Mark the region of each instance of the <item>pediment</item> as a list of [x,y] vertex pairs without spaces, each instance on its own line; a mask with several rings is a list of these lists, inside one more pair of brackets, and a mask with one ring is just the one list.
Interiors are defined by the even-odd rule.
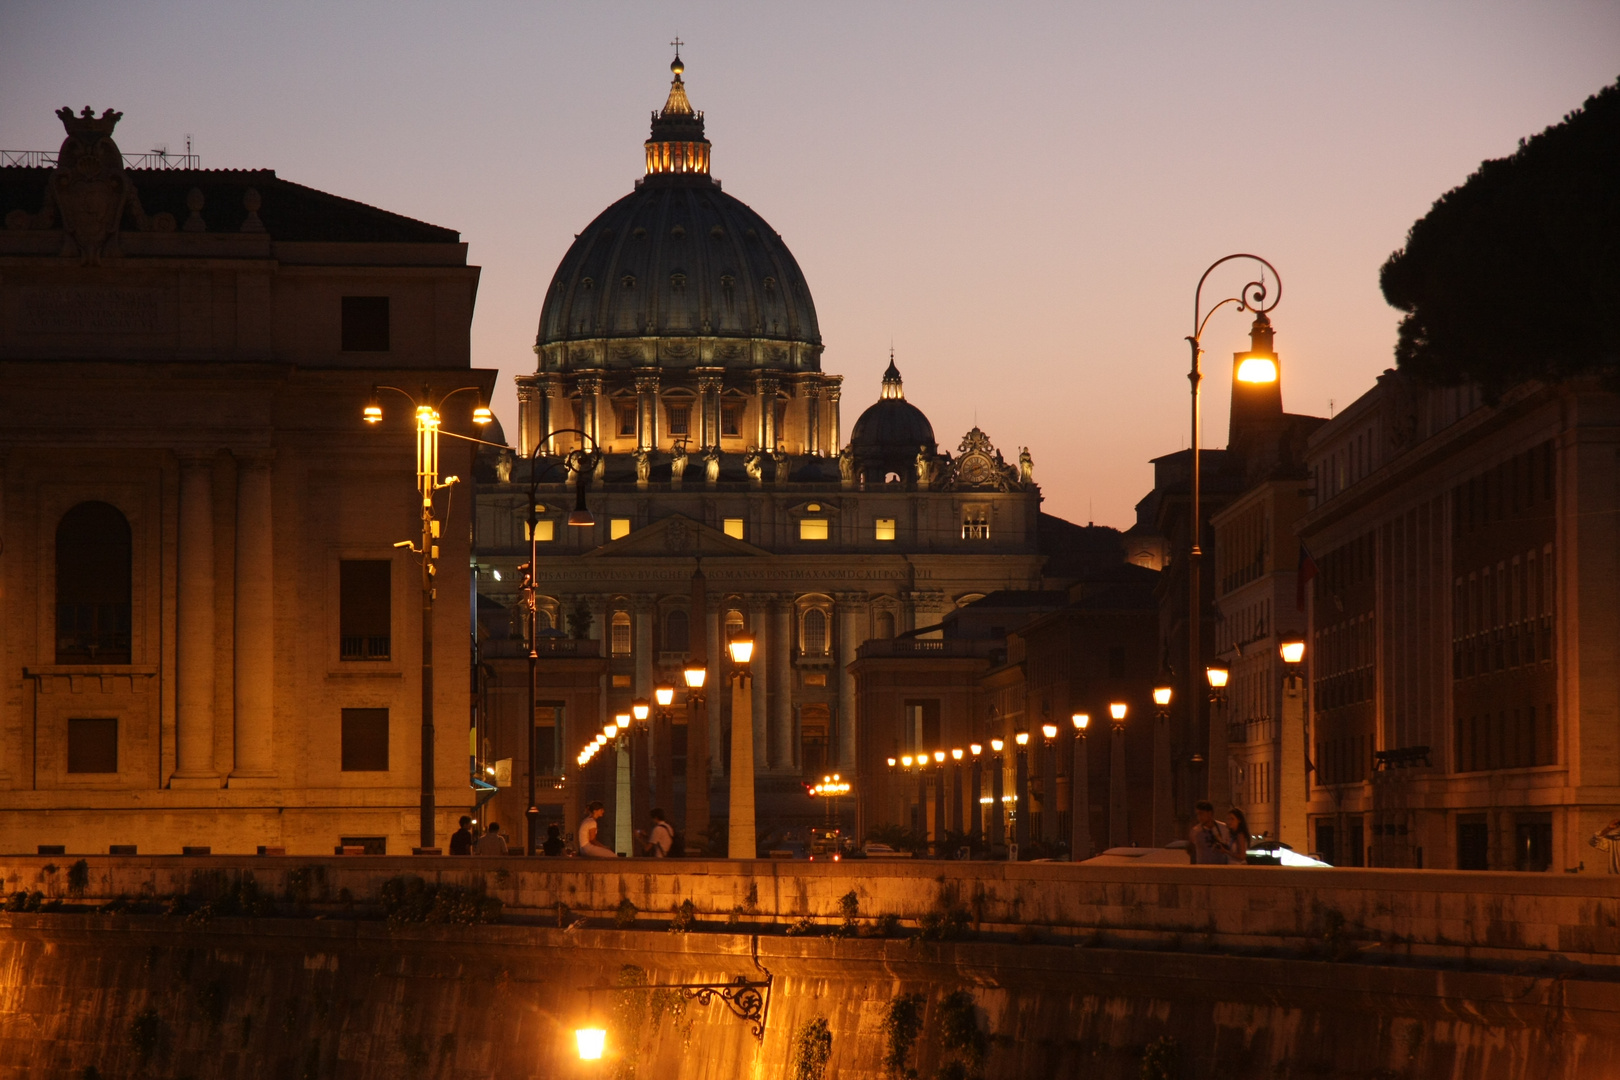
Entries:
[[729,536],[705,524],[680,514],[672,514],[617,540],[612,541],[587,553],[584,557],[718,557],[769,556],[770,552]]

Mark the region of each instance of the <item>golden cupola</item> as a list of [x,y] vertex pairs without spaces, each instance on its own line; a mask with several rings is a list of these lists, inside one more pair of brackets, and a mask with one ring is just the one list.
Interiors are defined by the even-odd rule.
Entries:
[[673,77],[667,100],[661,111],[653,113],[650,138],[645,143],[647,176],[694,174],[706,176],[710,173],[711,143],[705,138],[703,113],[693,109],[687,96],[683,81],[684,65],[678,53],[670,65]]

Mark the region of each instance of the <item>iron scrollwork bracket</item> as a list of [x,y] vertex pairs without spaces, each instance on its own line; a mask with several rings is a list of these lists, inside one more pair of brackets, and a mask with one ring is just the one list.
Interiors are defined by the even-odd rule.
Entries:
[[740,975],[730,984],[692,986],[682,988],[683,997],[708,1006],[717,996],[734,1015],[748,1024],[756,1039],[763,1040],[765,1024],[765,992],[770,988],[770,975],[763,981],[751,981]]

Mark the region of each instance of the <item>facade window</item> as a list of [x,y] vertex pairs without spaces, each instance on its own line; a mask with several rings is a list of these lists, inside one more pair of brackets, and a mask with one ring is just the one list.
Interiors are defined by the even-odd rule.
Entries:
[[634,437],[637,433],[637,408],[633,405],[619,404],[616,408],[618,423],[618,435],[622,437]]
[[728,402],[721,405],[721,435],[732,437],[740,437],[742,433],[742,426],[744,410],[744,404]]
[[874,539],[880,541],[895,541],[895,518],[878,518],[875,520]]
[[345,772],[386,772],[389,768],[389,711],[385,708],[343,708],[341,715],[341,770]]
[[613,655],[621,657],[631,655],[631,621],[629,613],[624,611],[615,611],[612,616],[611,627],[611,650]]
[[391,563],[386,560],[343,560],[340,565],[340,659],[346,661],[388,660],[391,654]]
[[341,350],[347,352],[390,352],[390,311],[389,298],[385,296],[343,296],[341,302]]
[[688,613],[684,610],[677,609],[669,612],[665,620],[664,651],[687,653],[690,647],[690,629]]
[[565,705],[559,701],[535,707],[535,771],[537,776],[551,777],[560,775],[563,759],[562,736],[564,728]]
[[675,436],[686,436],[690,434],[690,425],[691,405],[683,403],[666,405],[667,428],[670,435]]
[[784,438],[787,406],[787,401],[779,399],[775,404],[774,421],[775,425],[774,429],[777,441],[780,445]]
[[631,530],[631,520],[626,517],[615,517],[610,519],[610,540],[616,540],[627,536]]
[[895,636],[896,629],[894,613],[887,611],[881,611],[876,614],[874,621],[874,638],[889,639]]
[[740,540],[744,539],[744,519],[740,518],[726,518],[723,522],[723,530],[726,536]]
[[990,539],[989,507],[981,505],[964,507],[962,523],[962,539],[977,540]]
[[728,640],[735,638],[745,633],[746,623],[743,615],[740,611],[733,609],[727,612],[725,623],[725,633]]
[[799,540],[827,540],[829,536],[828,518],[804,518],[799,520]]
[[73,718],[68,720],[67,772],[73,774],[112,774],[118,772],[118,721],[114,718]]
[[536,627],[539,632],[550,632],[553,628],[553,620],[551,612],[543,608],[536,610],[534,617]]
[[538,520],[533,523],[532,537],[530,533],[530,526],[528,522],[524,523],[525,540],[531,540],[535,542],[552,542],[555,538],[554,522],[550,520]]
[[807,656],[827,656],[827,616],[821,609],[809,609],[803,617],[802,646],[803,654]]
[[69,509],[57,527],[55,546],[56,664],[129,664],[131,660],[132,590],[132,548],[130,527],[120,511],[105,502],[86,502]]

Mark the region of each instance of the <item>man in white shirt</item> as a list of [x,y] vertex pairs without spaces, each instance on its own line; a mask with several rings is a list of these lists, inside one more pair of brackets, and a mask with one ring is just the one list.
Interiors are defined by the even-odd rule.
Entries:
[[491,821],[484,835],[478,838],[473,846],[473,855],[479,856],[507,855],[507,844],[500,832],[500,825]]
[[583,857],[600,858],[617,858],[616,852],[600,843],[598,839],[599,821],[605,813],[605,807],[601,801],[592,801],[588,806],[586,815],[577,830],[578,854]]
[[637,835],[643,845],[643,855],[658,858],[665,858],[669,856],[674,842],[674,829],[667,823],[663,809],[655,808],[649,813],[654,822],[650,834],[637,829]]
[[1194,864],[1226,864],[1230,861],[1226,850],[1231,843],[1231,833],[1225,825],[1215,819],[1213,806],[1209,801],[1201,800],[1195,804],[1196,821],[1189,836]]

